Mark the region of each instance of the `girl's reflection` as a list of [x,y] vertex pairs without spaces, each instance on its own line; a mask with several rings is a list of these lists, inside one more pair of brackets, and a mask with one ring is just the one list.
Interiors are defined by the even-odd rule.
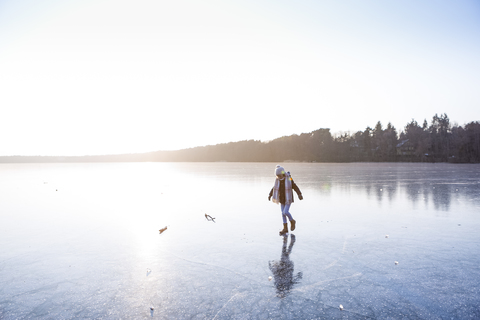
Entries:
[[302,272],[298,272],[294,278],[293,274],[294,268],[294,263],[290,259],[290,255],[294,244],[296,240],[295,235],[291,234],[291,238],[290,243],[287,250],[288,235],[283,237],[282,253],[280,261],[269,261],[269,267],[273,274],[274,278],[274,283],[276,287],[277,295],[278,297],[283,298],[287,295],[294,284],[298,283],[301,278],[302,280]]

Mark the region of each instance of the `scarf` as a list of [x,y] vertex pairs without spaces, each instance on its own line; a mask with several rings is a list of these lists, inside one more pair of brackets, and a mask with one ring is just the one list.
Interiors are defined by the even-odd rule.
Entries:
[[[290,175],[291,174],[286,173],[285,180],[285,204],[288,204],[292,203],[293,196],[292,187],[292,179]],[[277,177],[274,184],[274,189],[273,193],[272,202],[279,204],[280,202],[280,181]]]

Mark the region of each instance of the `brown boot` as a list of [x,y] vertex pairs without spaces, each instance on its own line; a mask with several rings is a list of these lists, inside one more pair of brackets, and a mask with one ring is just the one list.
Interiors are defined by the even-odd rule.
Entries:
[[279,234],[280,235],[282,236],[288,233],[288,225],[289,224],[285,223],[282,225],[284,226],[283,230],[280,231]]
[[296,222],[293,218],[290,222],[291,224],[291,231],[294,231],[296,226]]

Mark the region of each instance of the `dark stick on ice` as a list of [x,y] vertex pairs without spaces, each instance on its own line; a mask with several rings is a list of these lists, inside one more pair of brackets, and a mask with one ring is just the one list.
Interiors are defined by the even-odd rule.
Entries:
[[207,214],[205,214],[205,216],[208,221],[212,221],[215,222],[215,220],[213,219],[216,219]]
[[168,229],[166,228],[168,227],[165,227],[159,230],[160,235],[161,234]]

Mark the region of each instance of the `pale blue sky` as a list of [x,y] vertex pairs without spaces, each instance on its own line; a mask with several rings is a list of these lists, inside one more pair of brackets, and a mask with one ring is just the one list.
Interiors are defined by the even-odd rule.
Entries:
[[480,58],[480,1],[216,1],[169,1],[147,0],[129,1],[97,0],[0,1],[0,155],[74,155],[123,153],[175,149],[249,139],[264,140],[329,127],[333,133],[363,130],[379,121],[386,125],[389,121],[400,131],[413,118],[419,122],[430,121],[435,113],[447,113],[451,120],[461,125],[471,121],[480,121]]

